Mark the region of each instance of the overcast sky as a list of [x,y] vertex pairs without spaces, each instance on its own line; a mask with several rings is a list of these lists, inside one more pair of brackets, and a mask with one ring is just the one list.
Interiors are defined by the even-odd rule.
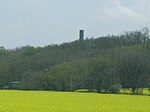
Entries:
[[13,48],[26,45],[37,46],[43,46],[54,43],[60,43],[72,41],[78,39],[78,33],[79,29],[85,29],[85,37],[93,37],[95,38],[103,35],[112,34],[119,34],[125,31],[136,30],[140,29],[145,26],[150,27],[150,0],[0,0],[0,46],[4,46],[6,48]]

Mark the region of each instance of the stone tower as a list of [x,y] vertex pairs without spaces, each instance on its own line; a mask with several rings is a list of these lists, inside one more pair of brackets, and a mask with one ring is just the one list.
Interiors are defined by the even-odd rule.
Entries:
[[84,40],[84,30],[80,30],[79,33],[79,40],[82,41]]

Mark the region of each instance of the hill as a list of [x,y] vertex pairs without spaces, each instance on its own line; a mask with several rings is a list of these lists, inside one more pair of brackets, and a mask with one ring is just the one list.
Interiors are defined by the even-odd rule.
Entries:
[[141,31],[135,31],[127,32],[123,34],[115,36],[114,35],[110,36],[110,35],[102,37],[95,39],[92,38],[81,41],[79,40],[72,42],[68,43],[64,43],[60,45],[50,45],[43,47],[38,47],[26,46],[10,50],[1,47],[0,52],[0,89],[11,89],[34,90],[47,90],[70,91],[74,91],[78,89],[89,89],[89,91],[94,90],[98,92],[111,92],[116,93],[118,88],[132,88],[133,94],[138,93],[138,89],[148,87],[150,80],[150,44],[149,33],[146,28]]

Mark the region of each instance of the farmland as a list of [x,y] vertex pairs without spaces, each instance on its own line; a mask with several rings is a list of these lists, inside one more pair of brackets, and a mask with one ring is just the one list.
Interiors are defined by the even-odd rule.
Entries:
[[150,108],[150,98],[149,96],[145,96],[121,95],[103,94],[91,93],[83,93],[59,92],[39,91],[0,91],[0,112],[149,112]]

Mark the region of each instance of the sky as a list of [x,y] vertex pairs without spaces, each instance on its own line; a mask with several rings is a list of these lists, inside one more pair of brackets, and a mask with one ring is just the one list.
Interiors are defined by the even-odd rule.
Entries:
[[70,42],[78,39],[78,33],[80,29],[85,30],[85,38],[89,38],[93,37],[96,38],[105,35],[112,34],[114,35],[123,33],[124,31],[139,30],[146,26],[150,28],[150,0],[0,0],[0,46],[3,46],[8,49],[13,49],[17,47],[29,45],[37,47],[39,46],[43,46],[51,44],[58,44],[66,42]]

